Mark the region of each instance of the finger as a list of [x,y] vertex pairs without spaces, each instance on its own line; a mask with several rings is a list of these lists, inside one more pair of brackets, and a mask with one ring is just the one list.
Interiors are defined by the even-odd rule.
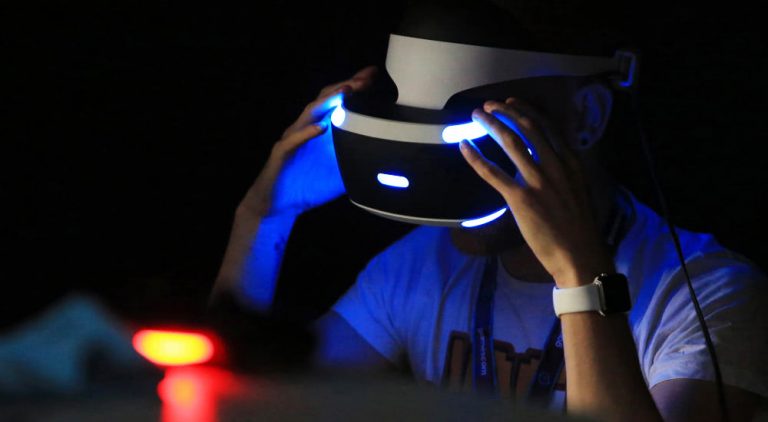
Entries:
[[508,98],[503,104],[495,101],[486,102],[484,109],[490,110],[504,122],[508,123],[508,119],[512,119],[512,127],[517,126],[522,134],[523,140],[534,152],[534,159],[542,170],[544,177],[548,177],[559,186],[566,182],[564,165],[561,159],[552,147],[556,131],[548,119],[528,104]]
[[520,191],[520,185],[502,169],[497,165],[486,158],[471,141],[463,140],[459,144],[460,150],[463,156],[468,163],[479,176],[501,194],[505,199],[509,196],[514,195]]
[[352,84],[354,91],[361,91],[366,89],[370,87],[373,82],[378,74],[378,66],[372,65],[364,68],[357,72],[350,81]]
[[366,89],[373,83],[373,79],[378,71],[377,66],[369,66],[357,72],[352,78],[323,88],[317,98],[308,104],[294,123],[286,129],[283,135],[284,137],[295,130],[323,119],[329,111],[336,107],[340,98],[351,93],[361,91]]
[[330,111],[336,107],[342,97],[352,91],[348,85],[342,85],[335,90],[327,92],[324,96],[318,98],[307,105],[298,117],[284,132],[282,136],[283,138],[306,126],[317,122],[323,119]]
[[354,91],[351,85],[344,83],[332,91],[329,91],[308,104],[297,120],[300,127],[314,122],[321,119],[330,111],[336,107],[344,96],[349,94]]
[[505,104],[511,108],[511,111],[517,110],[523,114],[529,116],[535,121],[540,123],[538,127],[543,130],[546,138],[557,156],[562,167],[561,169],[549,169],[550,174],[562,183],[568,184],[572,187],[579,186],[583,183],[583,175],[580,161],[573,150],[568,143],[563,140],[554,129],[555,127],[550,119],[539,111],[529,103],[521,99],[513,97],[510,97],[505,100]]
[[521,99],[514,97],[510,97],[505,100],[505,104],[509,105],[518,110],[524,115],[530,116],[535,121],[541,123],[540,128],[544,131],[544,135],[549,139],[552,147],[558,155],[570,153],[570,150],[567,144],[557,131],[552,130],[555,126],[548,116],[546,116],[529,103]]
[[531,117],[534,123],[539,122],[540,129],[545,129],[551,126],[552,122],[549,117],[540,112],[538,109],[529,103],[519,98],[513,97],[509,97],[505,100],[504,104],[511,106],[525,116]]
[[494,101],[489,101],[484,104],[484,110],[489,113],[495,114],[501,114],[508,119],[512,119],[510,123],[507,119],[500,119],[510,126],[522,139],[528,147],[532,149],[535,160],[540,163],[544,163],[548,161],[556,161],[556,155],[549,142],[547,134],[544,129],[547,125],[549,121],[541,120],[544,117],[530,108],[531,114],[523,112],[516,107],[506,103],[502,103]]
[[314,101],[318,100],[325,97],[339,89],[344,86],[348,86],[351,93],[352,91],[352,87],[350,84],[350,79],[342,81],[327,86],[321,89],[318,95]]
[[277,142],[274,147],[276,151],[284,156],[290,155],[297,149],[310,140],[320,135],[326,131],[328,126],[327,122],[319,122],[319,123],[307,125],[292,132]]
[[491,137],[499,144],[516,167],[528,185],[537,186],[541,183],[541,176],[531,155],[528,151],[528,147],[517,134],[514,133],[510,127],[496,117],[481,110],[477,109],[472,113],[472,118],[483,126]]
[[375,66],[367,66],[356,73],[352,78],[324,87],[319,93],[318,98],[326,95],[328,92],[333,91],[344,85],[349,85],[353,93],[364,90],[370,86],[378,72],[378,68]]

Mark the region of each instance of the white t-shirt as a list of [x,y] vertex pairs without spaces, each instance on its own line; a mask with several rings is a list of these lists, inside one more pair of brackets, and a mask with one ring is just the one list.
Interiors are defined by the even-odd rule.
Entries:
[[[372,347],[393,363],[406,357],[417,380],[443,385],[451,389],[468,389],[472,382],[471,336],[475,302],[483,270],[484,258],[461,253],[452,243],[448,228],[420,226],[376,256],[359,275],[357,281],[333,307]],[[634,217],[615,254],[616,269],[627,276],[633,305],[629,318],[644,378],[649,388],[663,381],[678,378],[714,380],[714,371],[666,223],[653,211],[629,194]],[[677,229],[689,272],[716,348],[724,382],[768,397],[768,280],[752,262],[720,246],[713,236]],[[502,395],[524,394],[536,369],[549,331],[555,319],[552,302],[552,284],[526,282],[514,279],[499,265],[494,311],[494,339],[497,375]],[[563,373],[551,403],[563,404],[565,377]]]

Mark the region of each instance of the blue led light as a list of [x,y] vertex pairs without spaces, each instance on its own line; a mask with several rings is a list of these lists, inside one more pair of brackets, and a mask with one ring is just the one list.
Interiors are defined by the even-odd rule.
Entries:
[[468,123],[449,126],[443,130],[442,135],[444,142],[449,143],[457,143],[464,139],[472,140],[487,135],[487,132],[483,126],[476,122],[473,121]]
[[328,103],[328,109],[335,107],[341,106],[342,104],[342,94],[337,94],[329,99]]
[[465,221],[461,223],[461,226],[468,228],[476,227],[490,222],[495,220],[504,214],[507,208],[505,207],[489,215],[479,218]]
[[377,179],[381,184],[392,187],[401,188],[407,188],[409,185],[409,181],[406,177],[389,174],[382,173],[378,173]]
[[345,120],[346,117],[346,113],[344,109],[340,105],[336,107],[331,116],[331,121],[334,126],[339,127],[342,125]]

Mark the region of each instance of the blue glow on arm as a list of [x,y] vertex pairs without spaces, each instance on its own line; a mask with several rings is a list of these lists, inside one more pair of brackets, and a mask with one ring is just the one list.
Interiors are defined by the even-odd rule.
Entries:
[[401,188],[407,188],[409,185],[409,181],[406,177],[389,174],[379,173],[378,172],[377,179],[381,184],[392,187]]
[[495,220],[500,217],[506,212],[507,208],[505,207],[489,215],[479,218],[465,221],[461,223],[461,226],[468,228],[477,227]]
[[243,263],[239,290],[248,306],[260,312],[268,312],[272,306],[285,250],[290,233],[297,217],[295,214],[286,214],[262,218],[250,239],[250,247]]
[[464,139],[472,140],[484,136],[488,133],[484,127],[478,123],[473,121],[468,123],[449,126],[443,130],[442,135],[444,142],[449,143],[457,143]]

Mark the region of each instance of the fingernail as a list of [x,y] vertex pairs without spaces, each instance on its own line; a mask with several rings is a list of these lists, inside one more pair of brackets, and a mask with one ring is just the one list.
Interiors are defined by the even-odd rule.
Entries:
[[510,97],[505,100],[506,105],[507,104],[510,104],[514,102],[516,99],[514,97]]
[[324,121],[323,121],[316,123],[316,126],[321,133],[325,131],[327,129],[328,125],[328,123]]

